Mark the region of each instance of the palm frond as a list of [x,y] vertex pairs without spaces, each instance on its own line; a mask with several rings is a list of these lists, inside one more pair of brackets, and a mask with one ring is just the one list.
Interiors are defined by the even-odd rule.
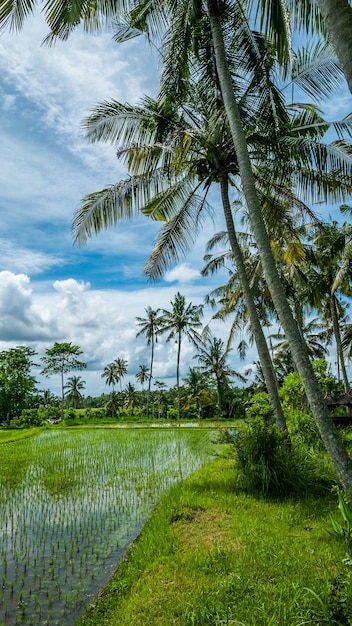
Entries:
[[315,101],[325,98],[331,97],[333,91],[339,89],[345,80],[343,72],[337,59],[336,54],[331,44],[321,40],[314,42],[308,47],[303,47],[299,48],[295,55],[292,72],[292,81],[296,85],[311,97]]
[[[198,196],[193,192],[187,200],[183,202],[180,210],[171,217],[167,207],[168,218],[165,224],[159,232],[155,246],[145,266],[144,271],[147,276],[153,280],[160,278],[168,267],[172,264],[178,261],[180,257],[185,255],[190,249],[198,235],[201,224],[205,216],[203,209],[206,209],[207,212],[211,212],[211,208],[206,201],[206,194],[203,196]],[[174,204],[172,204],[172,210],[174,210]]]
[[137,177],[127,179],[84,197],[81,205],[77,210],[74,217],[72,225],[72,230],[74,242],[83,245],[92,234],[97,234],[103,230],[115,225],[122,220],[129,219],[140,213],[142,208],[149,202],[152,195],[158,187],[158,173],[154,173],[154,176],[150,176],[148,179],[144,176],[139,178]]
[[11,31],[17,31],[21,30],[25,21],[34,11],[37,4],[37,0],[6,0],[1,2],[0,7],[0,30],[9,27]]

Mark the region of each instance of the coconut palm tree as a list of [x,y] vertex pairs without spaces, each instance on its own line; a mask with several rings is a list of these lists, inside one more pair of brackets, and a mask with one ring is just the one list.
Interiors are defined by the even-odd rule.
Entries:
[[342,376],[346,393],[350,390],[350,385],[347,374],[340,328],[340,320],[344,320],[346,304],[341,299],[352,299],[352,293],[351,283],[352,277],[352,259],[350,255],[346,256],[345,251],[352,248],[352,226],[346,223],[338,226],[337,222],[332,222],[317,230],[310,237],[312,243],[308,249],[307,264],[302,276],[305,286],[305,295],[303,290],[303,294],[310,304],[320,311],[332,329],[337,351],[337,359]]
[[114,370],[115,374],[115,379],[120,382],[120,391],[122,391],[122,378],[127,374],[128,370],[128,365],[127,360],[124,359],[119,357],[119,358],[115,359],[113,363]]
[[137,324],[140,328],[140,330],[136,336],[145,335],[147,340],[147,345],[151,345],[151,354],[149,372],[148,384],[147,407],[146,414],[149,415],[149,409],[151,388],[151,384],[153,376],[154,352],[157,341],[157,333],[159,320],[158,317],[161,309],[152,309],[149,305],[145,310],[146,314],[146,318],[136,317]]
[[117,376],[115,364],[112,362],[105,366],[104,369],[103,373],[101,374],[101,378],[105,378],[105,381],[108,386],[112,386],[114,392],[114,389],[115,385],[118,381],[118,377]]
[[150,371],[147,365],[143,364],[139,366],[139,370],[135,376],[138,382],[140,382],[142,387],[142,393],[144,390],[144,385],[146,381],[149,381],[150,377]]
[[81,390],[85,389],[85,381],[79,376],[73,376],[68,378],[66,384],[63,386],[66,390],[65,395],[67,399],[73,403],[74,408],[78,408],[79,404],[83,397]]
[[128,408],[130,412],[130,415],[133,415],[135,407],[138,405],[138,393],[136,389],[133,384],[129,382],[124,392],[124,406]]
[[180,361],[182,340],[184,336],[196,347],[201,343],[201,337],[197,330],[202,327],[201,318],[203,314],[203,309],[202,305],[194,305],[191,303],[187,303],[185,297],[179,292],[177,292],[173,301],[170,302],[171,306],[171,310],[163,309],[160,319],[158,334],[166,334],[166,342],[174,340],[177,345],[176,380],[177,394],[178,418],[181,419],[180,390]]
[[[142,396],[144,399],[144,385],[146,381],[150,381],[151,377],[150,375],[150,371],[147,365],[143,364],[139,366],[139,370],[136,374],[135,376],[137,381],[140,382],[142,389]],[[147,408],[146,413],[148,416],[148,401],[147,404]]]

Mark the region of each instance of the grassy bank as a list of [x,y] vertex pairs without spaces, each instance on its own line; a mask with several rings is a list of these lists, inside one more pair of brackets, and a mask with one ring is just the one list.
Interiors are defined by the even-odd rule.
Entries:
[[336,512],[336,497],[329,492],[323,497],[311,497],[299,501],[289,500],[284,502],[266,501],[236,492],[234,460],[218,458],[172,489],[158,507],[107,587],[80,622],[78,626],[219,626],[224,624],[252,626],[315,624],[352,624],[352,595],[351,566],[345,562],[345,546],[328,533],[330,512]]

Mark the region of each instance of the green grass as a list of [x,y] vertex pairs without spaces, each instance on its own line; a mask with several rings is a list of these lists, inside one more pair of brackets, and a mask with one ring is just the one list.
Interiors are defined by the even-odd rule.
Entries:
[[267,501],[236,492],[234,460],[218,458],[175,487],[165,496],[95,605],[78,624],[82,626],[218,626],[222,625],[253,626],[317,624],[352,624],[352,590],[351,567],[344,562],[346,548],[327,532],[331,512],[336,510],[336,498],[331,492],[322,497],[312,496],[301,500]]
[[19,440],[26,439],[35,435],[38,435],[41,429],[37,428],[31,428],[22,430],[7,429],[3,429],[5,430],[0,429],[0,444],[14,442]]

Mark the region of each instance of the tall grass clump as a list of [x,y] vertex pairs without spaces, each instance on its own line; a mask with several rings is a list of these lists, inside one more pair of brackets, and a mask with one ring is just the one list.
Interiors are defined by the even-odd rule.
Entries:
[[335,478],[332,469],[325,459],[321,460],[312,448],[307,447],[301,438],[297,438],[293,435],[290,440],[284,437],[272,420],[267,420],[260,417],[250,419],[234,439],[234,445],[237,462],[237,487],[247,493],[260,494],[266,497],[276,497],[281,498],[292,495],[307,495],[311,490],[318,491],[329,489],[333,485]]

